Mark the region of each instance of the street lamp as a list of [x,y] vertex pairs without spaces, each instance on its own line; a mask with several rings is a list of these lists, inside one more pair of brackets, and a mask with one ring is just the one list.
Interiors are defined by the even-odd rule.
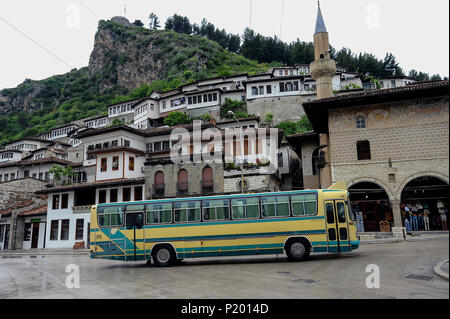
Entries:
[[228,114],[232,116],[237,123],[239,124],[240,128],[240,135],[241,155],[241,162],[240,160],[241,176],[242,180],[241,181],[241,186],[242,194],[244,194],[245,184],[244,176],[244,172],[243,163],[244,159],[243,132],[243,128],[241,124],[235,116],[234,112],[230,110],[229,109]]

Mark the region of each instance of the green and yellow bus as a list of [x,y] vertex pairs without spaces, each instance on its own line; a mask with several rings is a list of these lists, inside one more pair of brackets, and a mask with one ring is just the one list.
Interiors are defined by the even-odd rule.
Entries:
[[96,258],[129,261],[152,261],[158,266],[169,266],[185,258],[274,254],[286,254],[291,261],[307,260],[311,252],[321,252],[336,253],[349,252],[359,247],[359,238],[349,204],[348,193],[345,183],[338,183],[325,190],[310,190],[255,194],[221,195],[205,197],[152,200],[135,202],[100,204],[92,207],[90,240],[91,248],[91,258]]

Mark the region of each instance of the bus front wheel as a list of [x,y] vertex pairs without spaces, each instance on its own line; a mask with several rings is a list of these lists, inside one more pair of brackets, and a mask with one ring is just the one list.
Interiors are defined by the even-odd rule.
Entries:
[[286,246],[286,252],[289,261],[302,261],[308,259],[310,254],[310,248],[309,244],[302,240],[291,240]]
[[164,267],[171,266],[174,262],[176,258],[175,254],[173,250],[170,246],[164,246],[166,245],[162,246],[159,246],[155,248],[152,255],[153,259],[155,265],[159,267]]

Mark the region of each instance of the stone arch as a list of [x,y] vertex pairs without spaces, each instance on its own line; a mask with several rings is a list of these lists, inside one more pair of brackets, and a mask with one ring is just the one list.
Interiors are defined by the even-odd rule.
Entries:
[[449,180],[448,177],[440,173],[435,172],[431,171],[426,171],[428,172],[422,172],[414,174],[406,178],[400,183],[398,188],[396,192],[396,199],[400,200],[401,199],[401,195],[403,191],[407,184],[414,180],[418,178],[423,177],[429,176],[430,177],[434,177],[448,184],[449,184]]
[[361,177],[353,180],[347,183],[348,187],[349,188],[354,185],[360,183],[368,182],[373,183],[377,185],[385,191],[388,196],[389,200],[391,200],[391,201],[395,199],[394,194],[390,187],[380,180],[376,178],[370,177]]

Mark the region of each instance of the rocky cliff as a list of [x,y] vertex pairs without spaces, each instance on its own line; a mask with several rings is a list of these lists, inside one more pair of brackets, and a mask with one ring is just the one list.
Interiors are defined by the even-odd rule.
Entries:
[[268,67],[223,49],[220,45],[203,37],[187,35],[165,30],[151,30],[133,25],[124,17],[116,17],[108,21],[101,20],[95,37],[94,48],[91,54],[88,66],[39,81],[27,80],[15,88],[0,90],[0,145],[5,141],[31,135],[36,135],[72,121],[96,115],[105,114],[107,105],[129,98],[140,98],[147,95],[150,91],[170,89],[189,82],[209,77],[242,73],[256,73],[266,71]]
[[[62,75],[56,76],[40,81],[26,80],[16,88],[0,90],[0,112],[6,112],[22,110],[31,111],[46,108],[56,108],[64,102],[74,98],[80,98],[87,101],[85,89],[92,93],[90,99],[95,99],[92,94],[102,94],[113,91],[118,94],[125,94],[145,83],[150,83],[156,80],[164,80],[171,81],[175,79],[182,83],[195,80],[209,76],[242,72],[261,72],[265,68],[240,56],[225,50],[217,43],[201,37],[187,35],[165,30],[149,30],[132,24],[124,17],[115,17],[108,21],[100,21],[98,30],[95,36],[94,48],[91,54],[88,66]],[[90,83],[88,87],[79,82]],[[76,87],[82,85],[83,91]]]

